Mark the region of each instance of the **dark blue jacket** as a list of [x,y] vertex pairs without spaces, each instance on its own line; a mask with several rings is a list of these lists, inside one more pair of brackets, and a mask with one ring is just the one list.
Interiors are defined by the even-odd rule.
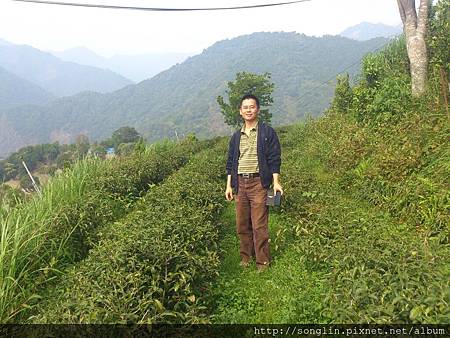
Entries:
[[[258,123],[257,152],[260,177],[262,185],[265,189],[269,188],[272,182],[272,173],[280,173],[281,159],[281,150],[278,136],[273,128],[260,121]],[[237,178],[238,170],[238,162],[240,154],[239,148],[241,135],[241,131],[239,128],[232,136],[230,140],[228,154],[228,158],[226,166],[227,174],[232,176],[231,185],[236,192],[238,191],[238,182]]]

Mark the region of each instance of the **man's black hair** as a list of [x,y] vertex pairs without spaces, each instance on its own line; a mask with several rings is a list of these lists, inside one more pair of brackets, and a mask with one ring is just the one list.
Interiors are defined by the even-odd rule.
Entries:
[[239,108],[241,108],[242,104],[244,100],[251,99],[255,100],[257,107],[258,108],[260,108],[260,105],[259,100],[255,95],[251,94],[245,94],[240,100]]

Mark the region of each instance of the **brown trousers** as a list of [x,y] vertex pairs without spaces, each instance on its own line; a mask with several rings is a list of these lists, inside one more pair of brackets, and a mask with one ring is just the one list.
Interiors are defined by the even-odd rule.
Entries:
[[268,207],[266,203],[267,190],[263,188],[259,177],[246,179],[238,176],[238,193],[236,197],[236,223],[237,233],[240,239],[240,253],[242,261],[248,261],[255,255],[257,265],[265,265],[270,263],[269,241],[268,220]]

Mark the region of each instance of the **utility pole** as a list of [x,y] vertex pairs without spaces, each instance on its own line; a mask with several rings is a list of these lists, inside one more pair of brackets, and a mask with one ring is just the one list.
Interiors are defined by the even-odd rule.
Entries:
[[39,188],[30,172],[25,162],[23,160],[22,163],[28,174],[32,182],[33,186],[35,190],[38,194],[41,198],[42,196],[42,194]]

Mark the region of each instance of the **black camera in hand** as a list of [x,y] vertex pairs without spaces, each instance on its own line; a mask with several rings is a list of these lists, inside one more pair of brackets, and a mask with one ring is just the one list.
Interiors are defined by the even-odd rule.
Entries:
[[273,189],[269,189],[267,194],[266,205],[269,206],[280,206],[281,204],[281,196],[282,196],[280,191],[277,191],[275,195]]

